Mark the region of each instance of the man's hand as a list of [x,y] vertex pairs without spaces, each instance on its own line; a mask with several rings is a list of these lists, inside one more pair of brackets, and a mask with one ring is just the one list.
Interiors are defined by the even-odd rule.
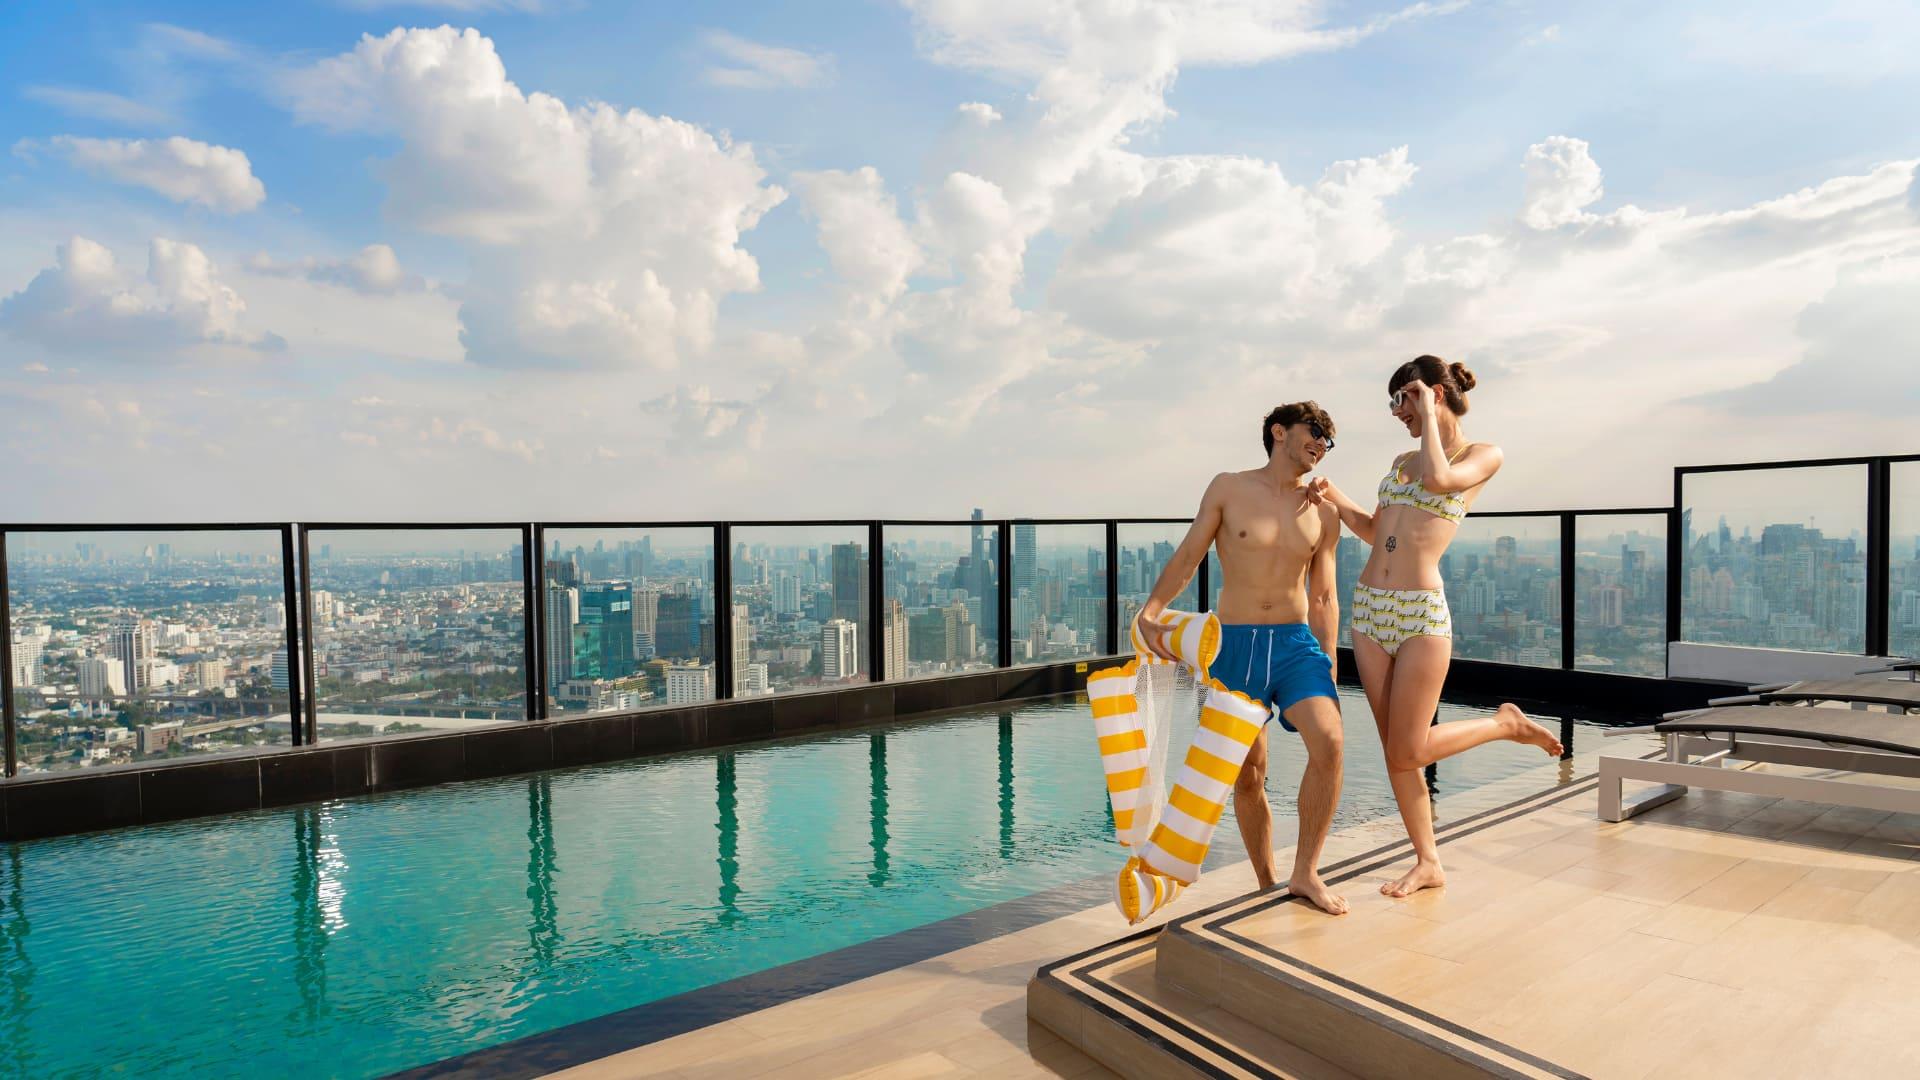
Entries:
[[1143,611],[1136,620],[1140,638],[1150,652],[1161,659],[1169,661],[1178,661],[1178,657],[1171,652],[1167,644],[1172,625],[1161,620],[1157,614],[1150,615]]

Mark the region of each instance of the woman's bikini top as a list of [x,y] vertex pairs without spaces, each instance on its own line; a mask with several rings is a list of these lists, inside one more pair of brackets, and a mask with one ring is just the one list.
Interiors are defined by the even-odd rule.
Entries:
[[[1410,506],[1457,524],[1467,516],[1468,508],[1465,492],[1434,493],[1427,489],[1421,480],[1408,481],[1403,478],[1401,463],[1398,458],[1377,489],[1379,504]],[[1469,448],[1463,445],[1448,462],[1453,463]]]

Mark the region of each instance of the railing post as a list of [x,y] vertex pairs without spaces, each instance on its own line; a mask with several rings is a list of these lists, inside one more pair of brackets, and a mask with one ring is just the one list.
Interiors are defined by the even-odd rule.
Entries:
[[317,703],[319,698],[316,674],[316,647],[312,603],[311,556],[310,531],[302,525],[298,528],[297,545],[300,622],[307,632],[300,636],[300,680],[309,691],[302,696],[304,716],[295,719],[305,725],[307,742],[317,744]]
[[869,654],[867,658],[870,673],[869,682],[881,682],[887,678],[886,661],[888,653],[885,622],[881,615],[888,609],[884,599],[884,532],[882,522],[875,520],[867,523],[868,574],[867,579],[868,609],[865,613],[869,628]]
[[1890,525],[1891,499],[1891,461],[1883,457],[1874,459],[1868,465],[1868,513],[1867,517],[1865,653],[1870,656],[1886,656],[1890,651],[1891,562],[1891,529]]
[[294,525],[290,523],[282,527],[281,548],[283,571],[283,593],[285,645],[289,687],[289,721],[291,745],[298,747],[312,740],[305,737],[305,701],[310,689],[309,678],[301,662],[300,636],[311,631],[301,614],[299,569],[294,539]]
[[1109,655],[1118,651],[1119,627],[1117,560],[1118,548],[1118,519],[1110,519],[1105,522],[1105,585],[1106,599],[1105,624],[1105,639],[1101,646],[1100,655]]
[[1211,584],[1210,579],[1211,545],[1208,550],[1202,554],[1196,573],[1197,591],[1197,610],[1202,613],[1211,611]]
[[525,645],[523,672],[527,693],[524,720],[531,722],[545,717],[545,687],[544,674],[539,662],[541,644],[539,610],[541,599],[544,571],[539,544],[539,528],[531,523],[523,523],[520,527],[522,538],[523,604],[523,637]]
[[531,563],[533,587],[527,621],[532,633],[533,645],[528,655],[528,665],[533,673],[540,703],[540,718],[548,718],[551,665],[548,649],[547,605],[549,586],[547,575],[545,527],[535,522],[532,526],[532,554]]
[[1668,519],[1666,582],[1667,609],[1666,613],[1668,649],[1665,665],[1670,675],[1671,644],[1681,640],[1683,631],[1682,613],[1685,549],[1686,539],[1683,534],[1685,507],[1683,501],[1683,469],[1676,467],[1673,482],[1673,500]]
[[715,699],[723,700],[733,697],[732,611],[733,603],[732,544],[731,527],[726,521],[714,524],[714,599],[713,603]]
[[1012,667],[1012,634],[1011,630],[1012,610],[1011,555],[1012,526],[1010,520],[1001,520],[996,523],[996,574],[998,585],[996,601],[997,638],[996,642],[997,668]]
[[11,778],[17,773],[16,731],[10,599],[10,584],[8,570],[7,534],[0,530],[0,716],[3,720],[4,734],[4,776]]
[[1560,545],[1561,579],[1560,589],[1562,642],[1561,669],[1571,671],[1576,666],[1576,642],[1575,638],[1577,593],[1575,568],[1577,515],[1569,511],[1560,514]]

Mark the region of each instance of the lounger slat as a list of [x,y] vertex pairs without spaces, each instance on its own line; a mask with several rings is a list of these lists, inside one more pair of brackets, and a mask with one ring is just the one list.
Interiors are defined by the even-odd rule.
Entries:
[[1909,716],[1840,708],[1783,708],[1761,705],[1710,708],[1679,718],[1664,720],[1654,726],[1660,734],[1744,734],[1820,740],[1831,743],[1903,754],[1920,755],[1920,724]]
[[1773,690],[1759,692],[1756,696],[1763,702],[1842,701],[1905,707],[1920,707],[1920,682],[1903,677],[1897,678],[1863,676],[1848,678],[1799,681]]

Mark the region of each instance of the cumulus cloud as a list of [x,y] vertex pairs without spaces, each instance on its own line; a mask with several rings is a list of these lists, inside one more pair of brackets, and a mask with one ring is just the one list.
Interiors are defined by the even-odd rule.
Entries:
[[460,292],[462,337],[469,360],[495,366],[672,368],[711,344],[718,308],[725,295],[759,288],[759,265],[739,241],[786,193],[766,180],[753,152],[684,122],[600,103],[572,107],[543,92],[524,92],[510,80],[492,41],[473,30],[397,30],[289,75],[285,85],[297,118],[337,130],[382,132],[399,138],[399,152],[381,166],[390,218],[465,243],[475,268]]
[[1526,177],[1521,220],[1530,228],[1544,230],[1591,220],[1584,208],[1598,200],[1603,193],[1601,170],[1590,154],[1588,143],[1579,139],[1555,135],[1529,148],[1522,165]]
[[220,280],[215,265],[198,246],[158,237],[150,243],[146,279],[134,281],[122,272],[109,248],[78,235],[57,249],[56,264],[39,272],[25,288],[0,301],[0,328],[23,340],[75,351],[97,349],[154,352],[202,343],[273,349],[284,345],[276,336],[250,333],[241,326],[246,306],[238,294]]
[[166,110],[116,93],[94,89],[41,85],[33,85],[22,89],[24,97],[77,117],[104,121],[128,127],[154,127],[171,122],[171,116]]
[[277,262],[263,253],[257,255],[247,264],[250,271],[267,276],[298,279],[349,289],[365,295],[376,296],[418,291],[427,287],[424,279],[403,269],[395,252],[389,245],[375,243],[366,246],[353,256],[339,259],[306,258],[292,263]]
[[641,412],[666,419],[675,440],[685,442],[708,442],[725,439],[747,449],[759,449],[766,425],[766,414],[750,401],[719,399],[707,385],[677,387],[665,394],[641,403]]
[[[82,170],[124,183],[148,188],[176,202],[198,204],[217,211],[233,213],[256,209],[265,198],[265,186],[253,174],[246,153],[177,136],[155,140],[98,139],[62,135],[48,140],[45,146]],[[23,143],[29,149],[37,144]]]
[[809,215],[816,220],[819,240],[841,278],[860,293],[882,301],[892,301],[905,290],[909,276],[921,266],[925,257],[900,216],[897,203],[874,168],[866,167],[851,172],[831,171],[798,174],[794,179]]
[[704,45],[727,62],[708,66],[703,76],[711,85],[749,89],[808,88],[824,85],[832,81],[834,71],[832,56],[811,54],[804,51],[754,42],[723,31],[712,31],[703,36]]

